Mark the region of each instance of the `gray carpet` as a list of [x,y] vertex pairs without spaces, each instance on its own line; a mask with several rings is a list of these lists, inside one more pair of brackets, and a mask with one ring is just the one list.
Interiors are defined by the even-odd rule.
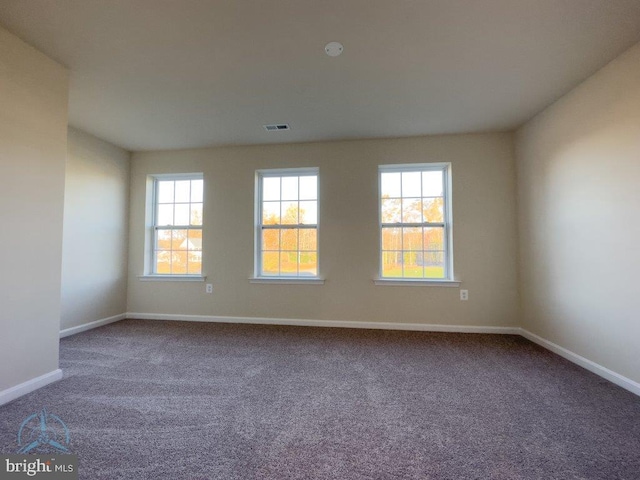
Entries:
[[66,422],[71,432],[71,450],[80,456],[80,479],[397,479],[640,479],[640,398],[517,336],[402,332],[128,320],[61,340],[61,364],[66,378],[0,408],[0,452],[16,452],[16,433],[23,418],[45,407]]

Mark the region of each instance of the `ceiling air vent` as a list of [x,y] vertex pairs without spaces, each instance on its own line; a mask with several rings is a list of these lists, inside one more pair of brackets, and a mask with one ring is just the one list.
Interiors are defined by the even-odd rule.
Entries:
[[266,131],[281,131],[290,130],[290,128],[288,124],[271,124],[269,125],[263,125]]

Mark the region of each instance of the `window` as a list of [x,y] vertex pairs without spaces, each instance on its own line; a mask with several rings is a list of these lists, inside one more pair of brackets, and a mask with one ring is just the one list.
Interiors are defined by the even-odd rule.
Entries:
[[453,280],[451,244],[450,164],[437,164],[387,165],[379,167],[380,205],[381,279],[404,279]]
[[154,195],[153,224],[153,251],[152,274],[157,275],[201,275],[202,271],[203,183],[202,174],[191,175],[157,176],[153,178]]
[[307,277],[318,278],[318,169],[289,169],[287,170],[265,170],[257,172],[256,183],[256,277],[267,278]]

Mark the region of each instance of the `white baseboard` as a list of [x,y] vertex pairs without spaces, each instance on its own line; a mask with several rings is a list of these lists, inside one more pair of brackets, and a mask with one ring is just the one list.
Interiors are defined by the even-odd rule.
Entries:
[[57,369],[53,371],[32,379],[0,392],[0,405],[3,405],[22,396],[32,392],[51,383],[55,382],[63,378],[63,373],[61,369]]
[[640,383],[634,381],[602,366],[569,350],[524,329],[520,329],[520,334],[529,340],[559,355],[568,360],[633,393],[640,396]]
[[65,329],[60,331],[59,337],[62,338],[66,337],[89,330],[122,320],[128,317],[124,313],[110,317],[73,327]]
[[164,314],[129,312],[125,316],[130,319],[164,320],[221,323],[279,325],[321,327],[368,329],[399,330],[436,332],[469,333],[512,334],[520,335],[520,327],[475,326],[403,323],[363,322],[357,321],[319,320],[252,317],[210,316],[198,315]]

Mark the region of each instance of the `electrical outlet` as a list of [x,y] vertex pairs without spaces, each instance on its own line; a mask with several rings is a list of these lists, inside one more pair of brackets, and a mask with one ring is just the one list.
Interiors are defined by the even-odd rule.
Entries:
[[469,297],[469,293],[468,290],[464,289],[462,290],[460,290],[460,300],[463,301],[467,301]]
[[206,293],[210,294],[213,293],[213,285],[211,284],[206,284]]

